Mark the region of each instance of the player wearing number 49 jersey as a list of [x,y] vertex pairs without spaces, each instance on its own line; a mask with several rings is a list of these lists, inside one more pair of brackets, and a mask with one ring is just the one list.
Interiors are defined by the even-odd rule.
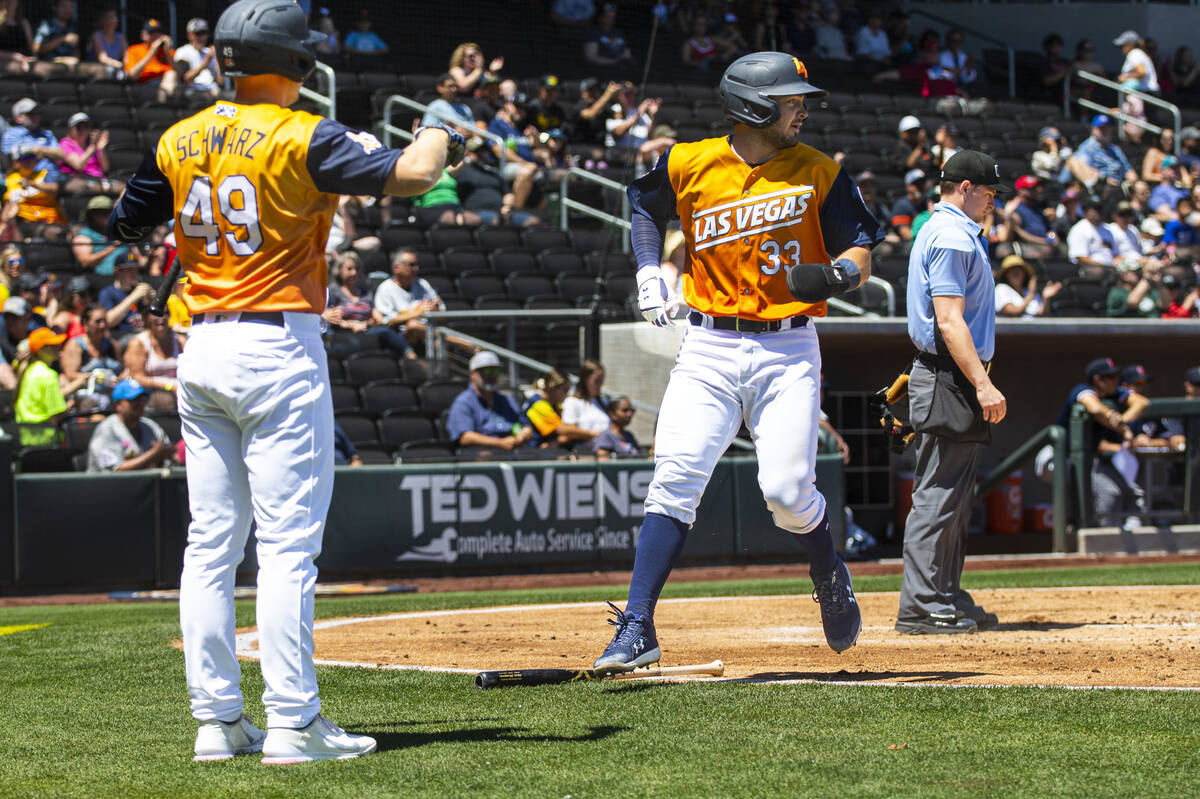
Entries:
[[[653,622],[654,605],[682,548],[716,461],[727,449],[743,421],[755,437],[760,487],[777,526],[794,534],[807,551],[827,642],[838,653],[854,645],[862,625],[847,569],[834,550],[824,499],[815,487],[814,467],[819,413],[820,351],[811,318],[825,315],[825,299],[857,287],[869,272],[870,249],[883,236],[852,181],[833,160],[800,142],[801,126],[807,117],[806,98],[826,94],[810,84],[803,62],[783,53],[766,52],[741,57],[727,69],[719,84],[727,117],[735,123],[732,136],[676,145],[661,157],[655,169],[630,185],[633,245],[638,264],[639,307],[649,322],[668,326],[685,313],[689,324],[658,413],[654,475],[646,500],[627,605],[614,611],[615,635],[593,667],[600,672],[621,672],[654,662],[661,655]],[[666,223],[679,217],[686,243],[682,302],[669,294],[658,268]]]
[[[316,63],[311,47],[324,36],[308,29],[303,12],[292,0],[239,0],[222,13],[213,37],[223,73],[235,79],[235,101],[219,103],[169,128],[133,176],[113,212],[109,228],[124,241],[137,241],[173,217],[179,258],[190,281],[183,297],[193,320],[187,351],[178,363],[179,406],[185,443],[191,521],[181,580],[180,614],[191,711],[200,724],[194,750],[196,760],[220,760],[259,751],[268,765],[357,756],[375,751],[373,738],[348,734],[321,716],[313,658],[314,560],[319,553],[333,482],[333,418],[327,366],[319,325],[326,294],[325,244],[339,195],[420,194],[432,187],[446,166],[461,158],[463,138],[444,128],[420,130],[404,152],[387,149],[371,136],[314,115],[288,109]],[[235,646],[233,581],[253,520],[259,560],[257,614],[268,729],[265,733],[245,718]]]

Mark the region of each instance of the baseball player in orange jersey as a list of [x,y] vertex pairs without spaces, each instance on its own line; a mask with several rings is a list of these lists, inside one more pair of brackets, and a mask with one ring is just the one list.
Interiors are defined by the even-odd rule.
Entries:
[[[193,317],[188,349],[179,362],[179,406],[186,449],[191,520],[181,582],[180,613],[191,711],[199,723],[194,759],[217,760],[261,750],[268,765],[355,757],[375,751],[374,738],[346,733],[322,716],[313,660],[315,566],[333,486],[333,413],[319,319],[326,299],[325,244],[340,195],[419,194],[432,187],[446,165],[461,157],[462,138],[444,129],[422,129],[404,153],[384,148],[374,137],[312,114],[288,109],[316,61],[310,47],[323,36],[307,29],[304,13],[290,0],[240,0],[222,13],[215,30],[215,45],[223,72],[236,80],[235,101],[218,103],[168,128],[134,175],[111,217],[110,228],[124,241],[136,241],[173,216],[179,255],[189,280],[183,299]],[[257,611],[268,731],[259,730],[244,715],[235,645],[233,586],[252,520],[256,528],[258,571]]]
[[833,160],[800,142],[802,125],[808,116],[805,99],[826,94],[810,84],[803,63],[785,53],[765,52],[742,57],[728,67],[719,84],[727,116],[735,123],[733,135],[676,145],[660,158],[655,169],[630,185],[633,247],[638,264],[639,308],[654,325],[671,325],[686,309],[668,292],[660,273],[660,255],[667,221],[679,217],[686,243],[683,301],[693,310],[660,409],[656,433],[655,473],[647,496],[626,609],[613,606],[615,635],[593,667],[603,673],[625,672],[658,660],[661,655],[653,622],[654,605],[680,553],[713,468],[744,421],[756,440],[760,488],[777,525],[794,534],[807,550],[827,643],[838,653],[854,645],[862,626],[848,571],[834,550],[823,496],[815,488],[814,467],[819,416],[820,352],[812,318],[826,315],[825,299],[857,287],[869,273],[870,249],[883,235],[851,180]]

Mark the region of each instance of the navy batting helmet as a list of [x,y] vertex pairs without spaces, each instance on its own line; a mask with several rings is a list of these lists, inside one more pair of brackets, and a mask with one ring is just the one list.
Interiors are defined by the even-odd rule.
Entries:
[[793,95],[808,95],[823,97],[828,93],[808,83],[807,69],[799,59],[782,52],[760,52],[743,56],[731,64],[722,76],[719,87],[727,119],[757,128],[764,128],[778,120],[780,113],[778,103],[774,98]]
[[223,74],[233,77],[244,77],[261,74],[276,74],[298,82],[305,80],[315,67],[316,57],[311,47],[324,38],[324,34],[308,29],[304,13],[294,0],[239,0],[222,13],[215,28],[214,41]]

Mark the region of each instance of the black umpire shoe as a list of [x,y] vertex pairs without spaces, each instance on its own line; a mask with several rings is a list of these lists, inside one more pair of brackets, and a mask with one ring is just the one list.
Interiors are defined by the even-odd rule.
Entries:
[[895,629],[899,632],[912,635],[929,634],[967,634],[974,633],[979,629],[976,621],[970,618],[953,615],[943,616],[931,613],[929,616],[896,620]]

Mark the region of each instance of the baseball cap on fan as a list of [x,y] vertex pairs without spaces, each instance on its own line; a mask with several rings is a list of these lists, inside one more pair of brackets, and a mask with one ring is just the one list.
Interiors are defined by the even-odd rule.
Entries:
[[1113,44],[1119,47],[1129,44],[1137,44],[1140,39],[1139,35],[1133,30],[1127,30],[1113,40]]
[[12,113],[14,118],[18,116],[31,113],[38,108],[38,103],[32,98],[25,97],[16,101],[12,107]]
[[136,380],[132,378],[126,378],[117,383],[112,392],[112,398],[114,401],[125,400],[133,400],[148,393],[146,389]]
[[913,115],[907,115],[902,117],[898,124],[898,132],[902,133],[909,130],[921,127],[921,123],[917,117]]
[[1012,188],[1001,181],[999,167],[995,159],[983,152],[970,150],[961,150],[953,155],[944,165],[941,172],[941,180],[955,182],[966,180],[973,184],[990,188],[998,192],[1009,192]]
[[187,24],[186,31],[193,34],[210,31],[207,21],[202,18],[193,18]]
[[1130,385],[1135,385],[1149,382],[1153,379],[1147,372],[1143,365],[1136,364],[1125,367],[1121,371],[1121,382]]
[[480,351],[471,358],[469,364],[469,371],[475,371],[486,368],[498,368],[501,366],[499,358],[495,353],[488,351]]

